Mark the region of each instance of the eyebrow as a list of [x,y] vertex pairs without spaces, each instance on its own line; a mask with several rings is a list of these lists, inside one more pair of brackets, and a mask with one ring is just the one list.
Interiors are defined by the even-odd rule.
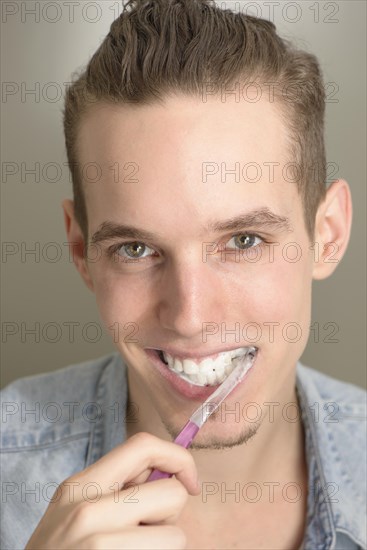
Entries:
[[[206,228],[206,231],[216,233],[230,231],[238,231],[243,230],[247,227],[253,229],[266,229],[274,231],[292,231],[289,218],[282,216],[270,211],[268,208],[260,208],[239,215],[233,218],[223,221],[210,221]],[[91,244],[96,244],[111,240],[129,238],[135,241],[153,241],[160,235],[135,227],[116,223],[109,221],[103,221],[97,230],[91,237]]]

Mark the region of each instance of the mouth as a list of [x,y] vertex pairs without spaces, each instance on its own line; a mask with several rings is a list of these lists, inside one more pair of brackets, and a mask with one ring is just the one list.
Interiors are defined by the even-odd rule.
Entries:
[[254,363],[259,348],[252,346],[247,347],[242,347],[224,351],[219,353],[214,356],[209,356],[194,360],[190,358],[178,358],[171,355],[163,350],[151,349],[149,351],[154,353],[159,362],[163,366],[178,378],[193,386],[204,387],[216,387],[224,381],[234,369],[238,361],[248,356],[252,357]]

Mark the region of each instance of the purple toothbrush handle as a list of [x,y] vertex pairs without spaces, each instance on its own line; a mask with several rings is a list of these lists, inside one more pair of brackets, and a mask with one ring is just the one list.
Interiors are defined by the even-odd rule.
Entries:
[[[188,448],[199,430],[199,426],[193,422],[189,420],[173,442],[183,447]],[[146,481],[150,481],[159,479],[172,477],[172,473],[163,472],[158,469],[154,469]]]

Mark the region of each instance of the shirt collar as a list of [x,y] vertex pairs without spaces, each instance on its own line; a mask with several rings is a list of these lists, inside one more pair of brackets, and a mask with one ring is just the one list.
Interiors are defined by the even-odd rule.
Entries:
[[92,464],[126,439],[126,432],[125,425],[128,394],[127,367],[118,351],[109,356],[110,360],[103,366],[101,373],[96,385],[94,403],[97,407],[98,415],[96,421],[93,425],[91,430],[86,461],[86,467]]

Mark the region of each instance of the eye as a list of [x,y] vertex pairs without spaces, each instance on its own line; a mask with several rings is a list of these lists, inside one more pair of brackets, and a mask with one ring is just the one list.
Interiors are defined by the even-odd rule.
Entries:
[[145,243],[138,242],[132,242],[128,243],[120,244],[113,246],[111,252],[116,253],[123,259],[127,260],[137,260],[144,259],[150,256],[150,254],[144,255],[145,251],[150,251],[155,252],[144,244]]
[[260,237],[254,234],[250,234],[244,233],[242,234],[238,234],[233,236],[228,242],[234,240],[235,246],[236,247],[242,250],[248,249],[257,246],[263,242],[265,242]]

